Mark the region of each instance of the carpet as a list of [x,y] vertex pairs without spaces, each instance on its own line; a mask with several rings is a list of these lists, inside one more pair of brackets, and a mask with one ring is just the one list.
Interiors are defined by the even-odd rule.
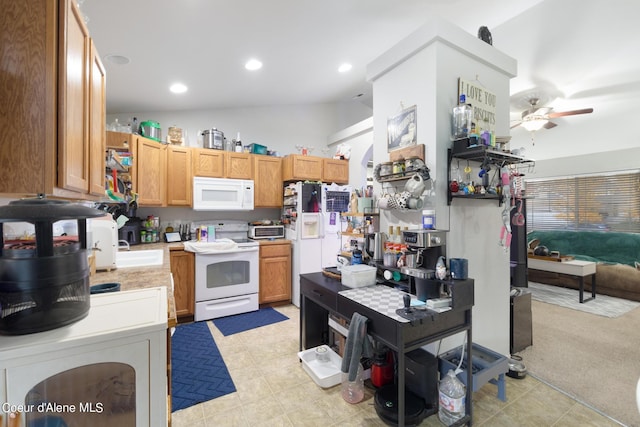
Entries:
[[635,401],[636,384],[640,375],[640,358],[638,358],[638,326],[640,322],[640,307],[616,318],[604,317],[532,300],[533,345],[518,353],[531,375],[563,391],[576,399],[617,420],[626,426],[640,427],[640,416]]
[[[579,303],[579,291],[574,289],[542,284],[534,282],[528,282],[528,288],[532,294],[532,299],[542,302],[558,305],[563,307],[581,311],[606,317],[613,318],[619,317],[639,306],[639,302],[597,294],[595,299],[583,303]],[[585,291],[584,298],[586,299],[591,297],[591,291]]]
[[289,318],[270,307],[266,307],[256,311],[230,316],[219,318],[213,320],[214,325],[218,328],[223,335],[226,336],[234,334],[275,323],[286,320]]
[[172,399],[172,412],[237,391],[206,322],[198,322],[184,325],[178,325],[171,339],[172,387],[171,393]]

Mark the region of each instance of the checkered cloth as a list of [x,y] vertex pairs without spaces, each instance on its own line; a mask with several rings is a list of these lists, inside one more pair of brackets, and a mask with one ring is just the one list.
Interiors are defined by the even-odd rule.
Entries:
[[407,293],[384,285],[377,285],[351,289],[339,292],[339,294],[345,297],[382,314],[399,322],[407,323],[410,321],[396,314],[396,309],[404,307],[403,296]]

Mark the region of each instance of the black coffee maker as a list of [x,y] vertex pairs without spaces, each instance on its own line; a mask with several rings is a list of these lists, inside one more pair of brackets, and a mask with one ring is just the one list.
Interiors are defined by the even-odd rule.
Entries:
[[415,266],[406,266],[402,267],[401,272],[409,278],[410,292],[415,295],[421,300],[431,299],[440,297],[440,286],[434,281],[436,264],[439,258],[446,256],[446,232],[426,229],[403,230],[403,240],[410,251],[419,253],[418,262]]

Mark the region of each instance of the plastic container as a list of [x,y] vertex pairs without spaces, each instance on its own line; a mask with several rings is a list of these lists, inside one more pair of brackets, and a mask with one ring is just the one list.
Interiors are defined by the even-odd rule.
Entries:
[[249,145],[250,149],[250,152],[254,154],[267,154],[267,147],[259,144],[253,143]]
[[376,283],[376,274],[377,268],[375,267],[362,264],[358,264],[354,265],[343,266],[341,270],[341,281],[342,285],[351,288],[356,288],[375,285]]
[[438,417],[443,424],[450,426],[465,416],[465,409],[466,388],[462,382],[457,378],[453,370],[450,369],[441,381],[439,385],[439,404]]
[[459,100],[459,105],[453,108],[452,117],[452,139],[459,139],[468,137],[471,132],[472,127],[473,111],[471,105],[466,104],[466,96],[461,93]]
[[121,291],[120,290],[120,286],[121,287],[120,283],[105,283],[103,284],[99,284],[90,286],[90,294],[98,294]]
[[422,219],[423,229],[435,229],[435,210],[433,209],[426,209],[422,211]]
[[342,382],[341,394],[344,400],[350,403],[354,404],[358,403],[363,400],[364,396],[364,383],[363,368],[361,364],[359,364],[355,380],[353,381],[349,381],[349,373],[341,373],[341,384]]

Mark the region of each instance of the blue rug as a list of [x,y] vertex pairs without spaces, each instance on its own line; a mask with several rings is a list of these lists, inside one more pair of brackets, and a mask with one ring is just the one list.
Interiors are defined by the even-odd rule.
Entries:
[[172,412],[237,391],[208,327],[206,322],[197,322],[184,325],[178,325],[171,339],[172,383]]
[[226,336],[275,323],[286,320],[289,318],[270,307],[266,307],[253,312],[244,313],[236,315],[219,318],[213,320],[214,325],[218,328],[223,335]]

